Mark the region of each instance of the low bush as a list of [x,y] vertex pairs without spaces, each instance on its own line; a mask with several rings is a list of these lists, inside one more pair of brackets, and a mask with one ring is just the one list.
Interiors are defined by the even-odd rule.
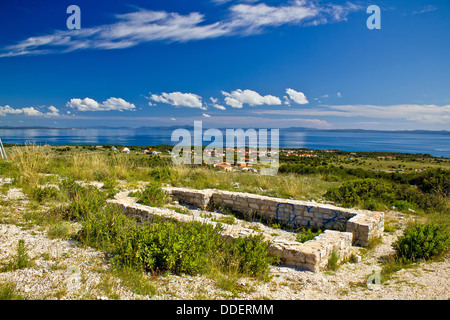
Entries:
[[232,243],[224,242],[219,232],[221,228],[198,222],[182,223],[157,219],[147,224],[138,224],[128,218],[115,207],[108,206],[98,212],[90,215],[84,220],[82,229],[77,236],[77,240],[86,245],[111,252],[114,256],[112,260],[117,266],[126,267],[157,273],[168,271],[177,274],[205,274],[212,266],[226,268],[231,261],[237,263],[239,273],[263,278],[267,277],[270,263],[277,262],[266,251],[268,244],[260,237],[240,238]]
[[167,167],[164,167],[160,168],[156,168],[150,171],[150,177],[155,180],[161,182],[170,183],[175,180],[179,177],[179,175],[177,171]]
[[31,191],[31,198],[41,203],[50,199],[58,199],[60,193],[58,189],[54,187],[47,187],[43,188],[39,187],[34,187]]
[[150,181],[150,182],[143,191],[139,191],[134,193],[130,193],[130,196],[139,198],[136,201],[141,204],[153,207],[160,207],[168,203],[168,198],[164,192],[161,187],[161,183],[154,181]]
[[415,261],[423,259],[427,260],[435,256],[438,256],[447,251],[448,251],[450,243],[450,237],[448,232],[444,227],[435,225],[434,223],[426,223],[428,224],[414,225],[406,228],[403,236],[399,237],[396,242],[393,243],[393,246],[399,259],[405,261]]
[[322,233],[324,232],[320,229],[316,231],[311,230],[313,229],[308,228],[301,231],[301,232],[297,234],[297,241],[303,243],[307,241],[311,240]]
[[345,207],[359,206],[359,207],[371,210],[383,211],[392,206],[398,206],[398,209],[405,211],[412,208],[419,209],[426,213],[431,212],[443,212],[448,210],[447,204],[441,196],[434,194],[425,194],[416,187],[399,184],[381,179],[370,179],[361,179],[344,182],[341,186],[331,188],[323,195],[326,199],[334,201]]

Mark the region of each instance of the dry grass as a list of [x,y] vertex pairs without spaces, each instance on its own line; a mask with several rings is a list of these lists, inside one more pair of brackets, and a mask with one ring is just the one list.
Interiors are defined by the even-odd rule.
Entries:
[[11,150],[11,155],[14,164],[17,170],[20,174],[18,178],[20,182],[26,184],[31,187],[38,185],[40,173],[47,173],[49,169],[49,166],[54,156],[49,147],[41,146],[33,144],[29,144],[22,147],[13,147]]

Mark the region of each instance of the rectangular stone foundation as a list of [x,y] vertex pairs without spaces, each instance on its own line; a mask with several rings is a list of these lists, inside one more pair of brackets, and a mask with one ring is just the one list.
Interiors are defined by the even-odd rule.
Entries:
[[[335,251],[341,261],[349,257],[351,251],[353,234],[352,233],[328,230],[313,239],[304,243],[279,239],[267,234],[262,234],[269,245],[267,249],[269,254],[280,258],[280,263],[284,265],[300,267],[313,272],[317,272],[326,268],[330,255]],[[155,208],[146,206],[136,203],[134,198],[126,197],[122,196],[113,200],[108,200],[108,203],[117,206],[128,216],[134,218],[138,218],[142,221],[151,220],[154,216],[185,222],[198,221],[216,226],[218,223],[207,219],[178,213],[173,210],[165,208]],[[222,228],[221,235],[225,241],[233,241],[239,237],[243,237],[260,234],[257,231],[250,229],[240,227],[235,225],[221,224]]]
[[353,244],[361,246],[367,246],[371,238],[381,236],[384,230],[384,213],[365,210],[348,209],[320,203],[286,199],[263,196],[247,193],[241,193],[211,189],[199,190],[169,187],[164,189],[166,193],[179,202],[194,205],[204,209],[211,207],[226,207],[233,211],[241,213],[245,215],[251,215],[262,219],[279,223],[284,226],[296,229],[302,227],[308,227],[312,228],[343,231],[352,233],[353,237]]

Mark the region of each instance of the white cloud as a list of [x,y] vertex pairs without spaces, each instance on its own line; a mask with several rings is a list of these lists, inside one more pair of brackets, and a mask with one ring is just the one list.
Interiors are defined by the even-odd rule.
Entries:
[[208,114],[204,113],[203,113],[202,116],[208,118],[212,117]]
[[337,92],[337,97],[340,97],[338,98],[342,97],[342,96],[341,92]]
[[285,90],[291,100],[298,104],[308,104],[309,102],[306,97],[304,93],[295,91],[295,90],[289,88]]
[[309,18],[313,18],[319,14],[318,9],[307,5],[302,1],[295,1],[292,5],[276,6],[278,7],[269,6],[264,3],[260,3],[255,5],[247,4],[241,4],[235,5],[230,8],[232,17],[232,25],[236,28],[243,28],[246,33],[252,33],[259,32],[263,26],[279,26],[285,24],[298,24]]
[[243,104],[247,104],[251,106],[264,105],[281,105],[281,100],[277,97],[270,95],[262,96],[258,93],[254,91],[250,90],[243,90],[239,89],[228,93],[224,91],[221,91],[225,98],[225,103],[230,106],[234,108],[242,108]]
[[76,109],[83,112],[88,111],[116,111],[131,110],[135,109],[135,105],[124,100],[120,98],[111,97],[102,103],[98,103],[98,102],[94,100],[89,98],[81,99],[75,98],[71,100],[65,105],[71,108]]
[[226,108],[222,105],[218,104],[218,101],[220,101],[216,98],[210,97],[210,99],[212,103],[212,107],[213,107],[220,110],[226,110]]
[[226,108],[222,105],[217,104],[213,104],[212,106],[217,109],[222,110],[226,110]]
[[0,116],[6,116],[8,114],[19,114],[23,113],[22,109],[16,109],[12,108],[8,105],[4,106],[0,106]]
[[78,30],[58,30],[50,34],[39,36],[30,37],[15,44],[0,48],[0,57],[47,54],[56,52],[63,53],[88,49],[105,50],[129,48],[143,43],[155,41],[182,42],[234,35],[249,35],[262,32],[266,27],[277,27],[285,24],[296,25],[315,25],[346,20],[348,14],[362,8],[348,2],[344,5],[334,5],[294,0],[285,5],[269,6],[263,3],[253,4],[251,0],[236,4],[229,6],[225,19],[205,24],[206,18],[202,13],[194,12],[183,15],[175,12],[155,11],[142,9],[129,13],[115,15],[116,21],[112,23]]
[[53,106],[48,107],[48,108],[50,112],[44,113],[33,107],[28,107],[16,109],[13,108],[8,105],[4,106],[0,106],[0,116],[5,116],[8,114],[23,114],[26,116],[59,116],[59,110]]
[[418,10],[413,12],[414,15],[419,14],[427,13],[435,11],[438,9],[436,6],[432,5],[428,5],[423,8],[424,9]]
[[155,102],[163,103],[168,104],[175,106],[195,108],[199,108],[206,111],[206,107],[203,106],[202,99],[201,97],[195,94],[189,93],[174,92],[172,93],[163,93],[160,95],[152,94],[149,99]]
[[325,116],[348,117],[393,120],[398,119],[421,123],[449,124],[450,120],[450,105],[439,106],[433,105],[401,104],[403,105],[396,105],[380,106],[372,105],[331,105],[319,106],[322,108],[306,109],[284,110],[261,110],[255,111],[252,113],[263,114],[289,115],[292,116]]
[[48,108],[50,112],[47,113],[48,116],[59,116],[59,111],[56,107],[52,106],[48,107]]
[[23,113],[28,116],[41,116],[44,114],[38,110],[37,110],[33,107],[28,107],[26,108],[22,108]]

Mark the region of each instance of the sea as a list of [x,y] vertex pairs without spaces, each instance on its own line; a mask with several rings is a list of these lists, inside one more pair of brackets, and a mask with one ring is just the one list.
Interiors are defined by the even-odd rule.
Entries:
[[[290,128],[285,130],[280,129],[279,136],[279,148],[302,148],[326,150],[340,150],[352,152],[364,151],[375,152],[389,152],[419,154],[428,154],[433,156],[450,158],[450,131],[385,131],[345,130],[327,130],[295,129]],[[96,128],[74,129],[27,128],[21,129],[0,129],[0,138],[4,144],[24,144],[28,143],[58,145],[105,145],[103,144],[130,146],[152,146],[164,144],[171,145],[179,144],[179,140],[172,141],[172,134],[176,128],[150,128]],[[210,141],[204,141],[204,145],[208,145]],[[193,135],[193,131],[189,130]]]

